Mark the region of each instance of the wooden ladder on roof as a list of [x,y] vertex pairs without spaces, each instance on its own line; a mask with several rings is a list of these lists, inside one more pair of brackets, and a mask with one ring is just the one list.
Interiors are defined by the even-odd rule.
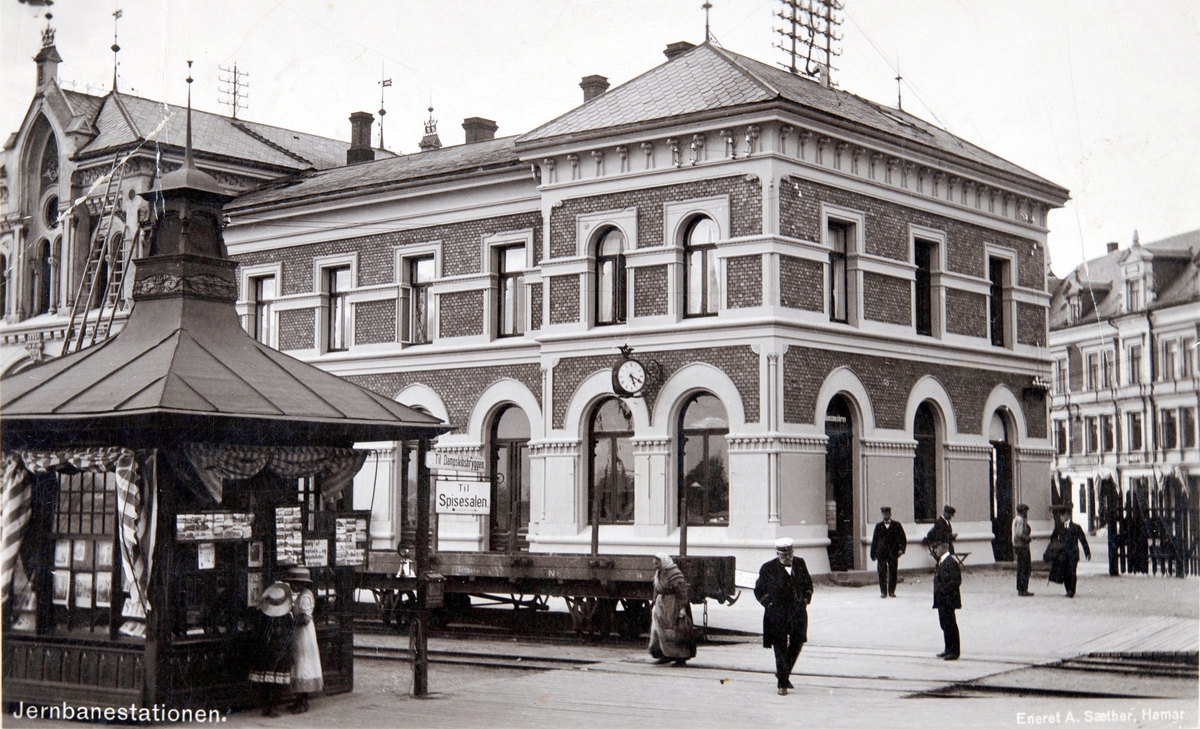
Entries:
[[[100,220],[92,232],[87,259],[72,306],[62,355],[90,346],[111,336],[112,324],[118,309],[124,303],[122,295],[133,251],[133,241],[127,240],[123,225],[120,235],[112,235],[117,228],[115,221],[120,205],[121,187],[127,166],[119,162],[109,175],[101,202]],[[95,314],[94,322],[91,316],[93,309]]]

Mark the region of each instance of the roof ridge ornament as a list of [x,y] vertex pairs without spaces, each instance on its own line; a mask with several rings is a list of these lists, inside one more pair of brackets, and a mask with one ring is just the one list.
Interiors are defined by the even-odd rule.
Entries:
[[52,13],[47,12],[45,16],[47,23],[46,27],[42,32],[42,48],[54,47],[56,30],[50,25],[50,21],[53,17]]

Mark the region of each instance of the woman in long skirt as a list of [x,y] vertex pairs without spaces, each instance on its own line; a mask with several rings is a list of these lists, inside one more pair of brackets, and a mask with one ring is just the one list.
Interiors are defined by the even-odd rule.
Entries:
[[294,620],[292,614],[293,605],[291,588],[286,584],[278,582],[268,587],[263,593],[258,606],[261,612],[255,629],[258,640],[248,680],[258,686],[264,716],[278,717],[277,705],[281,696],[291,683],[293,627]]
[[655,555],[657,569],[654,580],[654,598],[650,634],[649,653],[661,663],[674,661],[675,665],[682,666],[696,654],[696,645],[688,598],[688,585],[683,575],[670,556],[665,553]]
[[317,693],[323,691],[323,676],[313,616],[316,598],[310,588],[312,582],[309,570],[302,567],[291,567],[283,578],[292,585],[293,593],[293,613],[295,620],[291,685],[296,698],[292,708],[293,713],[302,713],[308,710],[308,694]]

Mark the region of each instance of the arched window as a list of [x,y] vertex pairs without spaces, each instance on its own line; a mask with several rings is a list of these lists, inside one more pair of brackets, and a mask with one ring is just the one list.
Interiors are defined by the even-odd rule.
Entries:
[[690,398],[681,411],[679,433],[680,514],[679,523],[685,522],[690,526],[727,526],[729,522],[728,444],[725,436],[729,431],[725,408],[719,399],[709,393],[698,393]]
[[830,543],[828,550],[831,571],[853,570],[855,566],[856,546],[854,523],[854,427],[852,410],[845,396],[838,394],[831,399],[825,415],[825,432],[827,437],[826,468],[826,518]]
[[633,523],[634,519],[634,482],[632,436],[634,430],[630,410],[619,399],[611,398],[602,402],[594,409],[589,425],[589,480],[588,484],[589,524]]
[[493,420],[490,434],[489,455],[492,505],[489,520],[489,542],[491,551],[528,551],[527,537],[530,514],[530,479],[529,456],[530,425],[525,414],[519,407],[507,406],[497,414]]
[[37,251],[37,262],[34,274],[33,291],[34,297],[33,315],[45,314],[50,310],[51,290],[53,273],[51,262],[51,247],[49,241],[44,241],[39,244]]
[[624,254],[625,238],[621,231],[611,227],[599,237],[596,246],[596,324],[602,325],[626,322],[626,271]]
[[684,244],[685,266],[685,313],[690,316],[712,315],[718,312],[721,295],[719,273],[717,264],[715,244],[720,235],[718,226],[711,218],[700,216],[692,220],[686,229]]
[[913,465],[913,483],[914,517],[916,522],[933,522],[937,515],[937,441],[936,418],[932,405],[928,402],[924,402],[917,408],[913,425],[913,435],[917,443]]
[[51,133],[43,150],[40,165],[40,178],[41,182],[39,197],[57,186],[59,181],[59,153],[56,139]]
[[[1014,517],[1013,454],[1009,414],[1005,408],[1000,408],[993,413],[989,428],[989,440],[992,446],[992,452],[990,461],[990,509],[994,538],[992,544],[994,561],[1010,561],[1014,559],[1011,537],[1011,525]],[[1071,500],[1068,491],[1067,500]]]
[[9,279],[8,262],[6,256],[0,256],[0,316],[6,316],[8,312],[8,285]]

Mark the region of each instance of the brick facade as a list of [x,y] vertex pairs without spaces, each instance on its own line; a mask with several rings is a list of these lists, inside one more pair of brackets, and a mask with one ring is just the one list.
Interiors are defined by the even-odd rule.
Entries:
[[669,311],[668,288],[668,266],[658,266],[639,267],[632,270],[631,283],[633,287],[634,306],[634,317],[666,315]]
[[1046,438],[1047,412],[1044,398],[1024,394],[1031,379],[1026,375],[933,363],[793,346],[789,346],[783,357],[784,405],[784,422],[813,424],[818,391],[831,371],[838,366],[847,366],[864,385],[870,398],[877,428],[905,429],[904,414],[909,395],[917,380],[926,375],[934,376],[949,394],[954,408],[958,433],[980,434],[986,398],[997,385],[1004,384],[1019,397],[1030,438]]
[[1018,343],[1036,346],[1047,346],[1048,338],[1046,328],[1046,308],[1041,306],[1033,305],[1022,302],[1017,302],[1017,339]]
[[279,312],[279,351],[306,349],[313,349],[315,340],[315,317],[316,309],[309,308],[305,309],[285,310]]
[[[661,368],[661,380],[648,385],[644,391],[646,406],[653,413],[660,387],[674,372],[691,363],[702,362],[713,365],[730,377],[740,393],[747,422],[759,422],[759,356],[749,345],[717,348],[659,351],[639,350],[635,356],[644,362],[656,362]],[[621,358],[620,354],[602,356],[562,359],[554,369],[553,382],[554,395],[553,428],[562,428],[566,412],[575,391],[583,380],[598,371],[609,371]]]
[[576,217],[589,212],[637,207],[638,248],[664,245],[664,203],[729,194],[731,218],[731,238],[759,234],[762,230],[762,195],[760,182],[747,180],[745,176],[734,176],[566,200],[550,214],[550,257],[569,257],[577,254]]
[[485,291],[462,291],[439,295],[439,333],[441,337],[453,337],[479,335],[483,334],[484,307]]
[[868,271],[863,274],[863,295],[864,317],[869,320],[905,326],[912,326],[911,281]]
[[557,324],[574,323],[579,321],[580,297],[579,275],[563,275],[549,278],[550,284],[550,324]]
[[780,303],[784,307],[820,312],[824,310],[824,267],[821,263],[792,256],[781,255],[780,260]]
[[763,294],[762,279],[762,257],[757,255],[730,258],[727,262],[727,308],[731,309],[761,306]]
[[521,214],[395,231],[372,235],[248,253],[233,257],[243,266],[282,262],[282,296],[314,292],[313,258],[352,252],[358,252],[358,287],[395,283],[395,248],[413,244],[442,241],[442,275],[451,276],[483,272],[482,249],[483,238],[500,232],[525,229],[533,229],[535,256],[541,255],[542,218],[538,211]]
[[985,295],[947,287],[945,291],[946,331],[950,333],[981,338],[988,338],[988,301]]
[[473,410],[485,390],[500,379],[513,379],[527,387],[540,404],[542,392],[540,367],[535,363],[518,365],[486,366],[438,370],[347,376],[347,380],[368,388],[390,399],[394,399],[400,391],[412,384],[422,384],[428,386],[440,395],[446,407],[450,424],[456,426],[455,433],[463,433]]
[[365,302],[355,304],[355,344],[370,344],[396,342],[396,301],[391,299],[377,301]]
[[543,288],[541,284],[530,287],[530,294],[529,301],[531,317],[531,322],[530,327],[531,331],[537,331],[542,328],[543,310]]
[[865,220],[865,253],[907,262],[911,260],[908,225],[915,224],[945,232],[947,244],[947,266],[949,270],[981,278],[986,278],[985,243],[1011,248],[1017,253],[1019,286],[1044,290],[1044,250],[1034,240],[1010,235],[996,230],[967,223],[795,177],[788,177],[781,187],[780,204],[780,228],[783,235],[810,241],[823,241],[820,225],[820,205],[824,202],[861,212]]

